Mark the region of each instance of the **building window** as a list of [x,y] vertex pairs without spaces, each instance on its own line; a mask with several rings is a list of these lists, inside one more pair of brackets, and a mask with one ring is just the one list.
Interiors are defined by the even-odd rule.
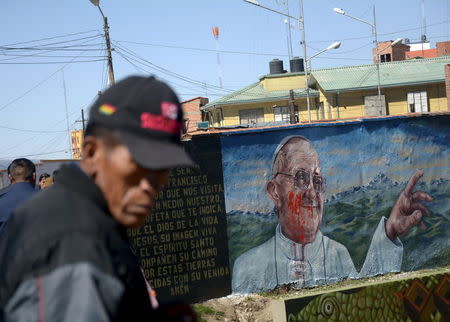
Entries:
[[[289,122],[290,120],[290,114],[289,107],[287,106],[277,106],[275,107],[274,108],[274,121],[277,122]],[[298,107],[296,106],[295,105],[294,109],[296,121],[298,122]]]
[[245,125],[250,124],[250,125],[254,124],[253,125],[264,122],[264,110],[263,108],[260,108],[256,109],[250,109],[240,110],[239,113],[240,120],[240,124]]
[[274,121],[277,122],[286,121],[290,121],[290,117],[289,108],[288,106],[276,106],[278,107],[274,107]]
[[386,62],[390,62],[391,60],[391,55],[389,52],[388,54],[384,54],[380,55],[380,57],[381,63]]
[[409,112],[413,113],[418,112],[428,112],[427,95],[426,91],[422,91],[418,92],[413,92],[407,93],[408,108]]

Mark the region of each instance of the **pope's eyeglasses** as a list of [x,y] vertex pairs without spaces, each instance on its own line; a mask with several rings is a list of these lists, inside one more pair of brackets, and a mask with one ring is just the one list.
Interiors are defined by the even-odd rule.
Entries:
[[[294,184],[298,189],[302,190],[306,190],[310,188],[311,182],[311,174],[303,169],[299,169],[295,174],[295,175],[279,172],[275,173],[274,176],[275,177],[280,174],[283,175],[291,177],[294,179]],[[312,178],[312,184],[315,190],[319,192],[324,192],[325,190],[325,179],[320,175],[313,175]]]

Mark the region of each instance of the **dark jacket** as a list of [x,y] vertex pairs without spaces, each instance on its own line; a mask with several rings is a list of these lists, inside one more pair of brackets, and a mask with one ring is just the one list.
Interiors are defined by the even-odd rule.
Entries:
[[99,188],[74,164],[63,166],[57,183],[37,194],[34,198],[17,209],[0,237],[0,320],[29,321],[32,316],[33,320],[52,321],[150,321],[159,320],[151,306],[145,282],[135,257],[130,249],[125,229],[112,218],[108,210],[106,202]]
[[4,225],[8,220],[14,209],[19,205],[23,203],[33,195],[36,191],[33,187],[29,182],[18,182],[0,190],[0,233]]

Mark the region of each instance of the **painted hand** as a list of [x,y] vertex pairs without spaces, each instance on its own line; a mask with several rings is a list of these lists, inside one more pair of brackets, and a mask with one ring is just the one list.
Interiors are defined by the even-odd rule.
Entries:
[[400,194],[391,211],[389,218],[386,223],[386,233],[389,239],[393,241],[393,240],[407,232],[409,229],[415,225],[422,229],[426,228],[422,221],[422,215],[430,216],[430,211],[419,201],[427,201],[429,202],[433,200],[431,196],[427,193],[422,191],[413,191],[414,187],[423,175],[423,170],[417,170],[409,180],[406,187]]

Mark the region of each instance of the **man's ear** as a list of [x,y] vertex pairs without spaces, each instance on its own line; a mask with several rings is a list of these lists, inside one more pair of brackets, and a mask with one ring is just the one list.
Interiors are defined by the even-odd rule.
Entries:
[[266,187],[266,191],[269,195],[273,201],[275,206],[278,208],[279,208],[280,204],[280,200],[277,189],[277,184],[273,181],[275,180],[271,180],[267,182]]
[[99,157],[100,149],[100,143],[98,139],[92,136],[87,136],[83,139],[82,148],[82,160],[80,165],[83,170],[90,176],[94,176],[96,172],[97,166],[97,162]]
[[10,184],[13,184],[15,180],[14,179],[11,174],[8,174],[8,178],[10,182]]

